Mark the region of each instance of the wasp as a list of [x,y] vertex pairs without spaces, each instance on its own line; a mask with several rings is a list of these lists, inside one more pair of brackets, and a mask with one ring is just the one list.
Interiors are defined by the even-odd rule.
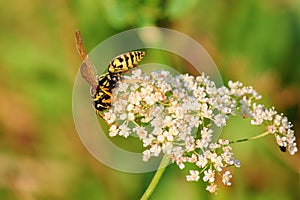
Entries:
[[94,108],[96,109],[96,113],[103,118],[101,112],[106,110],[111,107],[112,99],[112,91],[116,86],[118,81],[122,80],[121,74],[126,72],[130,69],[136,67],[139,62],[141,61],[145,54],[145,52],[141,51],[134,51],[125,53],[116,57],[109,62],[108,68],[107,72],[99,76],[96,75],[96,71],[87,54],[84,47],[82,38],[79,30],[76,30],[75,34],[76,46],[77,50],[83,61],[82,66],[81,64],[80,70],[82,77],[88,82],[91,87],[90,92],[92,99]]

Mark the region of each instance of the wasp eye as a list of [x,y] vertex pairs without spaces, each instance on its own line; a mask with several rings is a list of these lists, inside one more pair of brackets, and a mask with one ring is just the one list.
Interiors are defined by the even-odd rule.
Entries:
[[90,91],[91,96],[94,96],[96,92],[94,88],[92,88],[91,86]]

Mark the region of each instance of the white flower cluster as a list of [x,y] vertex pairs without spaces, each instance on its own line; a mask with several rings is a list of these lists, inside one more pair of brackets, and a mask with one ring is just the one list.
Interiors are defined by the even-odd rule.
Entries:
[[280,147],[286,147],[290,154],[294,154],[297,150],[294,133],[291,128],[292,126],[283,115],[277,115],[273,108],[268,110],[261,105],[256,105],[253,101],[262,98],[252,87],[245,87],[239,82],[228,82],[228,88],[224,86],[217,88],[211,80],[203,74],[197,77],[186,75],[171,76],[168,71],[153,72],[149,75],[141,72],[140,68],[132,71],[131,75],[124,76],[123,79],[113,91],[113,100],[112,107],[104,113],[104,119],[111,124],[109,136],[113,137],[118,135],[126,138],[129,136],[137,136],[143,143],[145,150],[143,153],[143,160],[147,161],[153,156],[158,157],[161,153],[167,154],[172,161],[178,165],[180,169],[184,168],[186,163],[193,163],[199,170],[191,170],[189,175],[186,177],[188,181],[198,181],[203,172],[203,181],[208,183],[207,190],[213,193],[218,189],[215,183],[216,175],[221,175],[223,183],[228,186],[231,184],[230,180],[232,176],[229,171],[225,171],[224,167],[233,166],[239,167],[239,161],[234,158],[231,147],[229,145],[229,141],[220,139],[216,142],[212,139],[214,130],[210,128],[211,120],[216,126],[220,127],[225,126],[230,115],[235,115],[239,113],[244,117],[252,117],[252,125],[260,125],[264,122],[269,122],[267,130],[276,136],[276,140]]
[[292,155],[294,155],[298,150],[296,144],[296,138],[294,134],[294,130],[291,129],[293,126],[283,114],[277,114],[277,113],[274,109],[274,107],[268,109],[263,105],[254,103],[252,107],[253,111],[251,113],[253,120],[251,120],[251,124],[254,125],[260,125],[264,123],[267,127],[267,132],[274,135],[276,139],[276,141],[280,148],[283,152],[287,151]]

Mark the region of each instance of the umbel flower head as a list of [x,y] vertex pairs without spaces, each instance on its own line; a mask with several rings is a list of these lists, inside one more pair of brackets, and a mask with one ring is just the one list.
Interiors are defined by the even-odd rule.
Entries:
[[226,168],[230,166],[240,167],[240,163],[234,156],[228,139],[213,140],[214,131],[211,127],[212,123],[218,127],[224,127],[230,115],[240,115],[245,118],[250,116],[252,125],[266,125],[266,131],[265,135],[270,134],[274,136],[281,149],[287,151],[292,155],[297,152],[294,133],[292,125],[284,115],[278,113],[272,108],[267,108],[263,105],[255,103],[262,97],[250,86],[245,86],[241,83],[229,81],[227,86],[218,87],[205,74],[195,77],[187,74],[174,76],[167,71],[153,72],[147,75],[139,69],[134,69],[130,75],[125,75],[113,92],[113,100],[112,107],[104,113],[104,119],[111,124],[109,135],[113,137],[118,135],[126,138],[130,136],[138,137],[142,141],[144,149],[142,160],[147,161],[152,157],[157,157],[161,154],[167,155],[172,162],[177,164],[180,169],[185,168],[185,163],[192,163],[195,167],[186,177],[186,181],[197,181],[202,180],[207,183],[206,190],[214,194],[217,190],[216,180],[219,175],[224,185],[230,186],[232,175]]

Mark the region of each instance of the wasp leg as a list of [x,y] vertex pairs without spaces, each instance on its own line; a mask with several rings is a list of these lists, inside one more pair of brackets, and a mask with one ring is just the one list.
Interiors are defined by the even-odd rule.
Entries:
[[109,88],[101,87],[100,86],[101,91],[106,94],[110,97],[112,97],[112,94]]
[[113,96],[112,98],[112,94],[111,91],[107,88],[100,87],[100,88],[103,93],[109,97],[110,98],[104,99],[102,101],[103,103],[107,103],[111,104]]

